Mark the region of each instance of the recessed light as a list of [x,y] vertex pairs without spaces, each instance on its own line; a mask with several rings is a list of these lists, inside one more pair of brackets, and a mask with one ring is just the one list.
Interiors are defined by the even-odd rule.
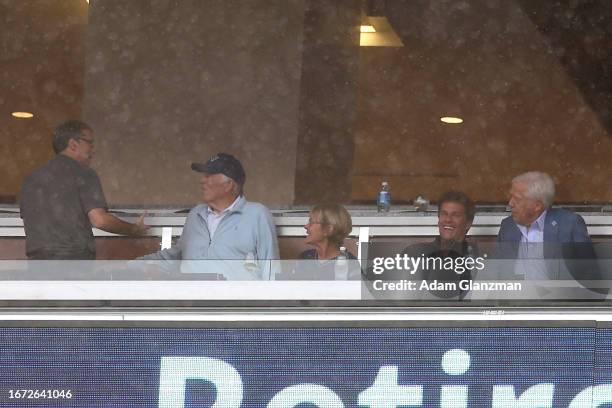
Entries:
[[32,118],[34,115],[32,113],[28,112],[21,112],[17,111],[19,112],[13,112],[11,113],[13,117],[20,118]]
[[450,117],[444,116],[446,117],[441,117],[440,120],[445,123],[452,124],[458,124],[463,123],[463,119],[462,119],[458,117]]
[[386,17],[367,16],[364,20],[364,24],[360,26],[360,40],[359,45],[367,47],[371,46],[378,47],[403,47],[404,45]]

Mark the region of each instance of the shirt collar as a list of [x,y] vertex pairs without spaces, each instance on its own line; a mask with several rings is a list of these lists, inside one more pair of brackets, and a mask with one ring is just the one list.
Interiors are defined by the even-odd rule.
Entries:
[[538,230],[542,231],[544,230],[545,220],[547,212],[546,210],[544,211],[543,211],[541,215],[532,223],[531,227],[534,227],[534,224]]
[[216,213],[210,206],[206,205],[206,210],[204,211],[206,215],[212,215],[210,214],[220,215],[224,215],[230,212],[240,212],[244,206],[245,201],[244,196],[240,195],[234,200],[230,206],[225,209],[220,213]]
[[63,161],[67,163],[74,164],[84,167],[87,167],[73,158],[67,155],[62,153],[58,153],[55,157],[57,161],[58,160]]
[[527,237],[530,230],[531,231],[544,231],[545,221],[545,220],[547,212],[546,210],[528,227],[523,225],[517,224],[519,223],[516,224],[523,236]]

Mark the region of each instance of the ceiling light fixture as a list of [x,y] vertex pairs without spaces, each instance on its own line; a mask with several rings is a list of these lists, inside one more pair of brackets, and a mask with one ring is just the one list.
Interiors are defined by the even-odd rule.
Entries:
[[389,47],[402,47],[404,46],[400,38],[394,30],[386,17],[382,16],[366,16],[362,22],[363,23],[360,27],[360,46]]
[[11,115],[16,118],[32,118],[34,115],[32,113],[28,112],[24,112],[16,111],[17,112],[12,112]]
[[440,120],[445,123],[452,124],[458,124],[463,123],[463,119],[458,117],[452,117],[444,116],[446,117],[441,117]]

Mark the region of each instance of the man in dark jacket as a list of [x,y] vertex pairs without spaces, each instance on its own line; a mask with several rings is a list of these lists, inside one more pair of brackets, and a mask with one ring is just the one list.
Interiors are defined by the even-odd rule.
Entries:
[[509,204],[513,214],[502,221],[497,238],[499,256],[503,259],[515,259],[513,271],[504,271],[503,279],[516,279],[512,274],[523,277],[526,281],[577,280],[586,286],[597,285],[601,277],[592,243],[583,218],[579,215],[565,209],[551,207],[555,197],[555,185],[551,177],[546,173],[531,171],[515,177],[512,181]]

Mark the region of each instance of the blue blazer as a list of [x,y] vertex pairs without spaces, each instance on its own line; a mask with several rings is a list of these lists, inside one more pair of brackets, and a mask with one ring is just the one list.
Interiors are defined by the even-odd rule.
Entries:
[[[579,215],[565,209],[555,208],[549,208],[545,217],[544,238],[544,243],[590,243],[591,241],[583,218]],[[497,239],[498,242],[513,242],[520,243],[522,234],[511,216],[504,219],[501,224]]]
[[[549,208],[546,215],[543,234],[544,244],[543,252],[545,259],[564,259],[567,270],[575,280],[600,280],[601,276],[598,266],[594,249],[583,218],[579,215],[565,209],[555,208]],[[498,247],[498,257],[508,259],[516,259],[518,254],[518,248],[522,235],[511,215],[503,220],[497,237]],[[551,271],[551,277],[560,278],[559,271]]]

